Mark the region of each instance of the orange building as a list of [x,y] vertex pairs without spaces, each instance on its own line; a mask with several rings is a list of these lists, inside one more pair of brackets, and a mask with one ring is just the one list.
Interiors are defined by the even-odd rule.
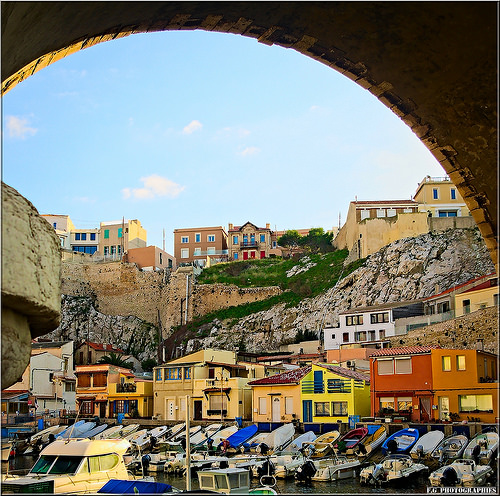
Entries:
[[129,249],[125,255],[125,261],[129,263],[134,263],[141,269],[145,270],[176,269],[176,261],[174,257],[158,247],[153,245],[145,247]]
[[370,358],[371,386],[371,414],[375,416],[400,416],[410,421],[425,422],[440,420],[471,420],[485,422],[495,422],[498,416],[498,384],[497,355],[479,350],[465,350],[443,349],[431,346],[411,346],[413,347],[388,348],[375,351]]

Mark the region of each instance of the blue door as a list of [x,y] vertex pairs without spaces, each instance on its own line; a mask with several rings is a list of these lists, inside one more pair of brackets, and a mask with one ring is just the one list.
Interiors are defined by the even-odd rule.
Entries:
[[312,400],[304,400],[303,403],[303,422],[312,422]]
[[314,371],[314,393],[322,393],[324,392],[323,379],[323,371]]

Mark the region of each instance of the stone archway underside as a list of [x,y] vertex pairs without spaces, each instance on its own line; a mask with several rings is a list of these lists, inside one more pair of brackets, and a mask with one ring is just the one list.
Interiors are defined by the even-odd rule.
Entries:
[[337,70],[369,91],[401,118],[431,151],[460,191],[481,231],[495,264],[497,259],[497,2],[136,2],[6,2],[2,4],[2,88],[3,94],[30,75],[64,56],[97,43],[136,33],[169,30],[204,30],[239,34],[257,39],[261,43],[291,48]]

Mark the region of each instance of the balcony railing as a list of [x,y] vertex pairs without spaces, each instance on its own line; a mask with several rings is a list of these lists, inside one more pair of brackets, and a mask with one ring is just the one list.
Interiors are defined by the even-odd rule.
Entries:
[[117,384],[117,387],[116,392],[119,393],[134,393],[138,390],[136,384],[130,383],[125,383],[123,384]]
[[240,247],[243,248],[257,248],[259,245],[260,244],[256,241],[243,241],[240,243]]
[[324,383],[321,381],[307,380],[309,381],[302,381],[302,393],[309,394],[317,394],[324,393],[325,387],[324,388]]

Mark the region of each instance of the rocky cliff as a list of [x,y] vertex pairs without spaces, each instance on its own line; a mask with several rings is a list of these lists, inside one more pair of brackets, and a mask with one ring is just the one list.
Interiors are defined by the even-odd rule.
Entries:
[[[190,338],[178,334],[167,342],[167,359],[203,348],[212,347],[233,350],[239,348],[254,352],[277,350],[280,344],[293,342],[299,330],[319,331],[323,327],[337,324],[339,313],[354,307],[424,298],[494,270],[489,254],[477,229],[462,229],[428,234],[396,241],[370,256],[360,268],[343,278],[332,288],[318,297],[305,299],[296,307],[288,308],[283,304],[243,318],[236,322],[215,321],[201,328],[197,338]],[[51,335],[56,338],[107,342],[123,348],[141,360],[155,356],[159,337],[158,320],[140,318],[134,315],[111,315],[109,299],[106,308],[106,314],[96,310],[95,305],[99,300],[99,284],[90,279],[86,285],[79,268],[80,283],[63,297],[62,324]],[[169,285],[175,284],[175,278],[157,277],[157,288],[153,277],[147,277],[149,291],[141,291],[138,286],[134,292],[134,308],[155,308],[163,321],[175,322],[179,309],[178,302],[172,303],[161,295],[175,293]],[[200,291],[195,284],[190,293],[201,298],[196,307],[208,310],[212,307],[203,303],[203,298],[209,298],[213,291]],[[238,292],[246,302],[249,294],[233,289],[227,304],[238,304]],[[99,278],[99,272],[109,277],[109,272],[92,270],[92,278]],[[273,292],[265,289],[260,297],[252,294],[252,298],[269,297]],[[164,327],[163,338],[168,338],[170,331]],[[115,290],[113,298],[120,302],[120,294]],[[70,277],[71,267],[66,267],[66,277]],[[85,286],[92,287],[92,291],[82,291]]]

